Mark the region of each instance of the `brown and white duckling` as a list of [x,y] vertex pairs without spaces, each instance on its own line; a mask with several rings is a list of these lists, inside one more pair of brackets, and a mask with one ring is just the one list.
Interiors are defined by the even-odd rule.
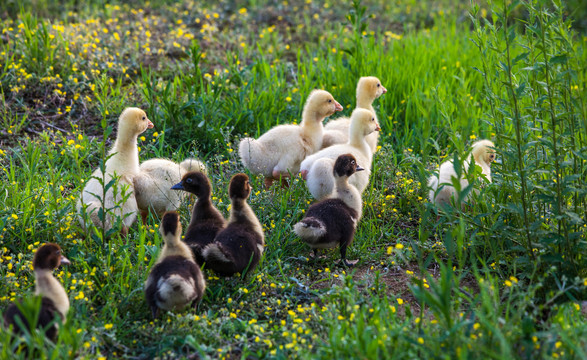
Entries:
[[199,171],[206,172],[206,167],[201,161],[189,158],[178,164],[172,161],[164,159],[151,159],[140,163],[139,172],[133,179],[134,190],[137,203],[144,224],[149,211],[156,213],[160,217],[164,212],[178,210],[181,203],[184,198],[184,193],[172,191],[171,187],[180,181],[187,172],[194,171]]
[[246,201],[251,192],[248,175],[238,174],[232,177],[229,187],[229,194],[231,201],[230,217],[226,228],[218,233],[214,241],[205,248],[203,252],[207,267],[224,276],[230,276],[236,273],[244,273],[253,270],[259,262],[265,246],[263,229],[258,219],[249,205]]
[[328,198],[310,206],[302,220],[294,225],[294,232],[306,243],[312,248],[316,256],[318,249],[340,247],[341,261],[345,266],[352,266],[356,261],[352,263],[346,260],[346,249],[352,243],[356,227],[362,213],[362,200],[361,195],[355,187],[349,184],[349,177],[357,171],[363,170],[357,163],[355,157],[350,154],[343,154],[336,159],[333,170],[335,181],[335,192]]
[[182,229],[178,213],[174,212],[168,212],[163,215],[160,231],[165,243],[156,263],[151,270],[145,285],[145,296],[154,318],[158,317],[160,309],[171,311],[181,310],[190,304],[196,309],[203,296],[206,286],[201,270],[194,260],[190,248],[180,240]]
[[301,163],[300,168],[303,178],[307,180],[306,183],[309,190],[313,197],[320,200],[330,195],[333,191],[335,182],[332,169],[335,161],[339,155],[348,153],[352,154],[365,170],[350,177],[349,181],[361,194],[365,189],[369,182],[373,155],[370,147],[366,140],[369,135],[380,130],[379,125],[374,115],[371,111],[364,109],[358,108],[353,111],[351,118],[350,137],[348,143],[334,145],[309,156]]
[[331,94],[323,90],[314,90],[310,94],[305,104],[300,125],[279,125],[271,129],[257,139],[251,138],[242,139],[239,146],[239,153],[244,166],[255,174],[263,174],[266,179],[266,185],[270,185],[274,179],[278,179],[282,176],[288,178],[290,171],[293,175],[298,173],[300,162],[307,156],[319,150],[322,144],[323,128],[323,119],[344,108],[335,100]]
[[[123,226],[122,231],[124,235],[137,218],[138,208],[133,188],[133,177],[139,173],[139,162],[137,142],[138,136],[146,130],[153,127],[153,123],[148,119],[146,114],[143,110],[136,108],[126,108],[120,116],[118,124],[118,132],[115,144],[108,154],[109,158],[105,164],[105,174],[98,168],[92,173],[92,177],[88,180],[82,192],[81,198],[76,207],[79,214],[85,205],[89,217],[95,226],[100,227],[104,226],[107,231],[112,228],[114,220],[110,212],[106,213],[103,225],[99,215],[99,210],[102,206],[101,197],[107,210],[112,209],[114,215],[121,218]],[[104,179],[104,185],[108,184],[115,175],[118,177],[118,181],[104,193],[102,184],[96,178]],[[82,227],[86,227],[83,218],[79,218]],[[124,200],[123,194],[129,196]],[[120,208],[116,205],[121,202]],[[114,188],[117,190],[115,195]]]
[[[429,178],[428,185],[431,189],[429,192],[429,198],[430,202],[435,202],[437,205],[450,203],[451,197],[456,197],[456,191],[452,184],[452,177],[457,178],[452,159],[441,164],[438,175],[433,175]],[[475,159],[475,163],[481,167],[482,173],[491,184],[491,170],[490,165],[495,159],[494,143],[489,140],[481,140],[474,143],[470,154],[463,164],[464,172],[468,171],[471,160],[471,155]],[[459,180],[462,190],[470,184],[464,177]]]
[[[70,305],[68,296],[62,284],[54,277],[52,272],[62,264],[68,265],[70,263],[68,259],[64,257],[59,246],[53,243],[46,243],[36,251],[33,261],[33,265],[36,286],[35,295],[41,296],[41,306],[37,326],[39,328],[45,329],[45,333],[48,338],[54,341],[57,339],[59,325],[65,323],[66,318]],[[26,328],[30,331],[30,326],[26,317],[15,304],[11,304],[4,314],[4,323],[8,327],[12,326],[14,333],[21,333],[22,329],[18,326],[17,319],[21,321]]]
[[218,232],[226,226],[226,222],[222,214],[213,205],[211,199],[211,185],[209,180],[206,175],[201,172],[194,171],[184,175],[181,181],[173,186],[171,190],[183,190],[196,196],[197,200],[193,207],[191,220],[183,240],[192,250],[197,262],[200,266],[205,262],[201,252],[208,244],[212,243]]
[[[361,77],[357,83],[356,94],[357,103],[356,108],[361,108],[366,109],[372,112],[377,120],[377,115],[372,105],[375,100],[388,91],[386,89],[378,78],[370,76],[371,77]],[[349,131],[351,120],[349,117],[341,117],[330,121],[325,126],[322,147],[322,149],[336,144],[343,144],[348,142],[349,138]],[[377,146],[379,133],[375,132],[367,136],[367,142],[374,154],[377,150]]]

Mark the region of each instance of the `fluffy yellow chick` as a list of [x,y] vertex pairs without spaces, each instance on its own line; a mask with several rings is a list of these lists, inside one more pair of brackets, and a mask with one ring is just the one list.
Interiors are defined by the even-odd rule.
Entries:
[[[438,176],[433,175],[429,178],[428,185],[431,189],[429,193],[429,198],[430,202],[435,202],[437,205],[450,203],[451,197],[456,197],[456,191],[452,184],[452,177],[456,178],[456,173],[452,160],[449,160],[440,165]],[[489,140],[480,140],[472,145],[472,151],[468,158],[464,161],[463,166],[464,172],[467,172],[469,168],[471,155],[475,159],[475,163],[481,167],[482,173],[486,178],[488,182],[491,182],[491,172],[490,165],[495,159],[494,143]],[[460,182],[461,190],[470,184],[465,178],[461,178]]]
[[144,223],[150,210],[160,216],[164,213],[168,211],[178,210],[181,203],[187,193],[172,190],[171,187],[180,181],[185,174],[191,171],[198,171],[205,172],[207,167],[199,160],[189,158],[178,164],[170,160],[162,159],[151,159],[140,163],[139,172],[133,179],[136,200]]
[[352,154],[365,170],[353,174],[349,179],[349,183],[357,188],[360,193],[364,191],[369,181],[370,172],[373,154],[371,149],[367,141],[367,137],[371,134],[380,130],[380,128],[375,116],[371,111],[360,108],[356,108],[351,115],[350,136],[349,141],[345,144],[338,144],[324,149],[308,157],[302,162],[300,167],[302,175],[307,181],[307,186],[314,198],[318,199],[322,199],[330,195],[334,190],[335,182],[333,172],[334,161],[342,154]]
[[[98,227],[104,226],[106,230],[111,229],[113,222],[112,214],[107,211],[103,225],[98,213],[102,206],[100,198],[103,198],[106,209],[111,209],[114,215],[122,218],[122,231],[124,235],[136,219],[138,208],[133,189],[133,177],[139,173],[139,161],[137,143],[138,136],[149,128],[153,128],[153,123],[148,119],[146,113],[138,108],[126,108],[120,116],[118,123],[118,134],[114,145],[108,154],[109,158],[105,164],[105,175],[99,169],[95,170],[83,189],[80,200],[77,205],[78,214],[85,207],[91,221]],[[104,193],[102,185],[96,178],[103,179],[105,185],[113,179],[114,175],[118,176],[118,181]],[[87,226],[80,217],[81,226]],[[122,201],[119,207],[113,207]]]
[[[369,110],[377,117],[376,113],[372,105],[375,100],[388,91],[384,87],[379,79],[375,77],[361,77],[357,83],[356,94],[357,104],[356,108],[360,108]],[[342,117],[329,121],[325,126],[322,149],[336,144],[343,144],[348,142],[350,124],[351,120],[347,117]],[[377,152],[377,145],[379,136],[379,132],[374,132],[367,137],[367,141],[373,153]]]
[[344,108],[335,100],[331,94],[323,90],[315,90],[310,93],[303,111],[301,125],[287,124],[274,127],[257,139],[251,138],[242,139],[239,146],[239,153],[244,166],[253,173],[264,175],[269,182],[282,176],[289,176],[289,172],[296,174],[299,170],[300,162],[307,156],[319,150],[322,144],[323,128],[323,119]]

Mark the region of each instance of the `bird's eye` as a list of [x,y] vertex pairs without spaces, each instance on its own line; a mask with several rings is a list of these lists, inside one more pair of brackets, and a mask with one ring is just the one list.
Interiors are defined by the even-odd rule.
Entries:
[[327,101],[330,103],[332,103],[332,100],[330,99]]
[[371,121],[374,121],[375,119],[376,118],[372,118]]
[[190,178],[187,178],[186,181],[186,183],[190,184],[194,181]]
[[377,87],[380,87],[380,84],[377,84]]
[[353,164],[354,166],[355,162],[354,159],[353,161],[352,159],[351,164]]
[[142,120],[146,120],[146,117],[144,116],[143,115]]

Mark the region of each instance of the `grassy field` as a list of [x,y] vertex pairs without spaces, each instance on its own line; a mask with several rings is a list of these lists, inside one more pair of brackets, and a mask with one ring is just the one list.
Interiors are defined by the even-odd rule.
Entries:
[[[0,4],[0,288],[0,313],[14,300],[29,296],[35,290],[31,258],[42,242],[58,242],[73,265],[56,272],[70,295],[71,311],[55,345],[36,333],[12,341],[0,328],[0,358],[14,359],[13,349],[24,341],[34,358],[412,358],[587,359],[587,54],[586,11],[579,1],[553,1],[482,3],[404,0],[351,3],[298,1],[176,2],[156,0],[137,7],[117,2],[31,1]],[[354,106],[356,81],[366,75],[378,76],[389,91],[374,103],[382,127],[381,148],[374,158],[372,179],[363,197],[363,216],[347,257],[361,261],[351,269],[337,266],[338,252],[330,251],[325,259],[309,260],[310,251],[291,231],[313,200],[300,177],[288,188],[263,190],[263,178],[253,176],[250,203],[265,228],[267,248],[258,268],[246,278],[219,278],[206,271],[208,287],[198,312],[167,313],[153,322],[143,294],[143,284],[161,245],[156,216],[150,216],[147,226],[135,223],[126,239],[79,228],[75,206],[85,182],[113,142],[118,115],[127,106],[142,107],[156,126],[140,138],[140,159],[163,157],[179,161],[191,155],[207,162],[217,208],[228,215],[227,185],[231,175],[245,170],[237,156],[238,139],[246,135],[258,136],[276,124],[299,122],[305,97],[316,87],[330,91],[349,115]],[[492,165],[493,179],[465,209],[439,209],[427,201],[427,179],[444,159],[463,160],[471,143],[485,137],[496,142],[498,162]],[[183,227],[189,222],[191,204],[181,207]]]

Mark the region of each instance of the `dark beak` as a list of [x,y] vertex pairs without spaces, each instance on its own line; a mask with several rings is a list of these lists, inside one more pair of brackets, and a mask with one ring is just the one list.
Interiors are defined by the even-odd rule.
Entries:
[[63,265],[70,265],[71,263],[65,256],[61,255],[60,263]]
[[182,182],[180,182],[171,187],[172,190],[185,190],[185,189]]
[[366,170],[364,168],[358,165],[357,166],[356,171],[361,171]]

